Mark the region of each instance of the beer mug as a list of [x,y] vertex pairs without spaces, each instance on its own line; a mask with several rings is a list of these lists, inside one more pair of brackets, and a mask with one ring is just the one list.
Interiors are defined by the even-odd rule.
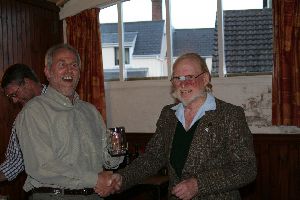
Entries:
[[126,154],[127,149],[125,132],[125,128],[123,127],[114,127],[116,128],[111,128],[107,129],[107,147],[108,151],[111,156],[121,156]]

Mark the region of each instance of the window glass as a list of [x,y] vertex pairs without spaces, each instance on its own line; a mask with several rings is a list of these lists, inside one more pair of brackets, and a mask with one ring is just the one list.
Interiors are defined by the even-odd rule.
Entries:
[[[271,8],[264,8],[263,2],[270,2],[259,0],[246,1],[234,0],[223,0],[224,40],[225,51],[224,53],[225,67],[227,75],[234,74],[243,75],[246,73],[271,73],[273,64],[272,53],[272,15]],[[168,77],[167,59],[166,28],[166,9],[164,0],[131,0],[123,2],[124,52],[124,76],[125,80],[133,78]],[[219,67],[218,58],[218,49],[217,38],[218,34],[217,23],[217,0],[204,1],[192,0],[170,0],[172,35],[172,44],[173,62],[179,56],[187,52],[195,52],[201,55],[205,60],[211,73],[217,76]],[[100,20],[102,43],[103,63],[105,74],[105,80],[115,80],[119,78],[118,25],[118,10],[116,5],[100,10]]]
[[[162,18],[152,21],[152,0],[132,0],[123,2],[123,17],[125,56],[124,54],[125,66],[125,71],[124,78],[127,79],[167,76],[167,70],[165,62],[166,47],[165,46],[165,22]],[[100,20],[103,57],[106,57],[104,65],[104,71],[114,69],[115,73],[119,73],[119,52],[117,51],[119,47],[118,42],[118,19],[114,17],[109,18],[111,10],[114,9],[116,13],[113,15],[117,16],[117,5],[100,10]],[[111,80],[108,76],[105,80]],[[162,13],[162,8],[160,8],[160,12]],[[107,40],[103,40],[105,36]]]
[[118,28],[116,24],[118,20],[118,14],[117,5],[114,5],[100,10],[100,26],[101,36],[102,54],[104,73],[104,77],[105,81],[114,80],[119,80],[119,65],[116,65],[116,62],[118,62],[119,58],[118,57],[116,61],[116,57],[118,54],[116,55],[115,47],[116,48],[118,48]]
[[[116,46],[114,50],[115,54],[115,65],[119,65],[119,48],[117,47]],[[129,52],[129,48],[125,48],[125,64],[128,64],[126,65],[130,64]]]
[[[248,1],[232,0],[223,0],[224,50],[224,55],[226,74],[227,76],[236,75],[246,75],[267,74],[272,72],[273,64],[272,44],[273,39],[272,32],[272,9],[267,7],[270,5],[263,5],[264,2],[267,3],[267,1],[257,0]],[[213,59],[213,76],[218,74],[219,63],[217,47],[215,49]]]
[[201,55],[205,60],[210,71],[212,67],[212,61],[214,44],[215,30],[215,25],[217,6],[217,0],[204,1],[194,0],[185,0],[184,3],[180,0],[171,0],[171,19],[173,27],[174,27],[172,36],[173,40],[173,54],[174,60],[179,56],[185,53],[190,52],[195,52]]

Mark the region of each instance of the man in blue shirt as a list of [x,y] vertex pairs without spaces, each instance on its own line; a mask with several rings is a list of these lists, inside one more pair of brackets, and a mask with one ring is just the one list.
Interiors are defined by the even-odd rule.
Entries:
[[141,183],[143,179],[150,175],[156,174],[159,169],[166,166],[168,170],[169,182],[169,199],[198,200],[222,200],[227,199],[236,200],[240,200],[239,188],[240,188],[254,180],[256,176],[256,160],[253,145],[251,132],[246,121],[245,115],[242,107],[227,103],[214,96],[212,92],[211,76],[204,59],[195,53],[187,53],[177,58],[173,66],[173,71],[171,80],[172,86],[172,95],[180,102],[165,106],[162,110],[156,125],[156,132],[146,146],[145,153],[137,158],[129,165],[125,168],[112,175],[112,187],[111,191],[106,191],[104,187],[97,186],[95,191],[99,194],[107,194],[119,190],[125,190],[136,184]]

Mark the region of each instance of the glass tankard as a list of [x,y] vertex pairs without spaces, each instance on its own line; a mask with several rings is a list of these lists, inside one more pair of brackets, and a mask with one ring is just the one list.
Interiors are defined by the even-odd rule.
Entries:
[[126,154],[127,149],[125,132],[125,128],[123,127],[114,127],[116,128],[111,128],[107,129],[107,149],[111,156],[121,156]]

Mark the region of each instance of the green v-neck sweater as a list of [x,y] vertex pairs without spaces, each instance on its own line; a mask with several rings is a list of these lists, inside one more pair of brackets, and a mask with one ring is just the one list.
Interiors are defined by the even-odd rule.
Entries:
[[170,158],[170,162],[176,173],[178,177],[181,177],[182,171],[182,170],[186,161],[190,146],[196,129],[199,122],[199,120],[198,119],[188,131],[185,130],[183,126],[179,121],[177,124],[175,134],[173,139],[171,153]]

